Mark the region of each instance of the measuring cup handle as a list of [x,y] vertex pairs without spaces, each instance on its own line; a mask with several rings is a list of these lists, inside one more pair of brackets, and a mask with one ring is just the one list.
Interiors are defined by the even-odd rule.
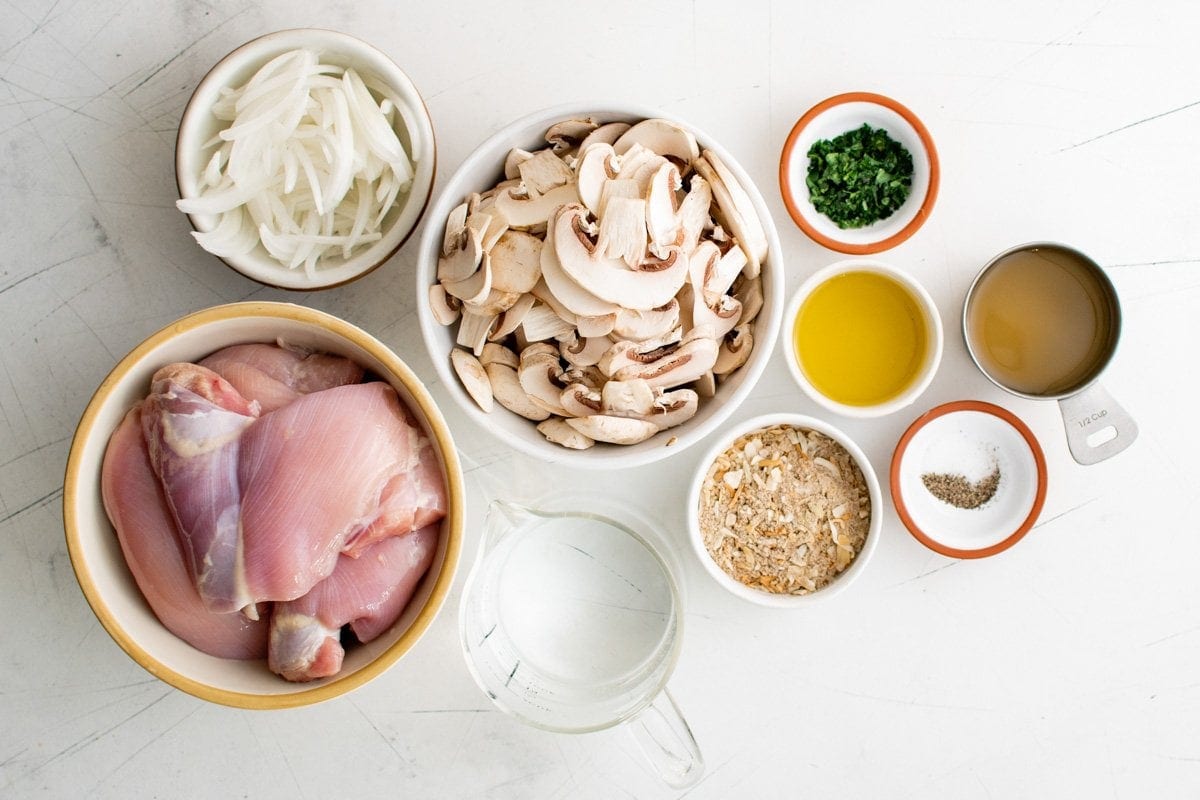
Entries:
[[665,688],[647,708],[627,724],[627,729],[660,776],[672,788],[685,788],[695,783],[703,773],[703,759],[691,730],[670,693]]
[[1072,456],[1079,464],[1088,465],[1097,463],[1113,456],[1130,446],[1137,437],[1138,429],[1136,422],[1097,382],[1077,394],[1058,400],[1066,431],[1068,446]]

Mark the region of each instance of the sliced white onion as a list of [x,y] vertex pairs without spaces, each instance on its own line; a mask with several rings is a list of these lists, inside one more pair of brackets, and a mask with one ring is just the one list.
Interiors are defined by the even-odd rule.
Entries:
[[414,147],[420,142],[414,112],[389,89],[371,76],[361,76],[353,69],[321,63],[316,53],[298,49],[271,59],[243,87],[223,88],[212,110],[215,117],[230,124],[204,146],[213,149],[200,176],[198,197],[178,200],[177,207],[188,214],[217,216],[216,227],[194,236],[205,249],[219,256],[244,255],[260,243],[271,256],[290,269],[303,269],[311,279],[326,262],[349,259],[355,250],[382,239],[381,224],[402,193],[409,191],[414,175],[413,162],[393,124],[401,120]]

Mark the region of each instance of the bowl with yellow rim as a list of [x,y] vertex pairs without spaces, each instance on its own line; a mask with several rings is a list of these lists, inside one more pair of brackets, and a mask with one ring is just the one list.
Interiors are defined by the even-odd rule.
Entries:
[[[446,599],[458,564],[462,541],[464,504],[462,473],[449,428],[436,404],[417,377],[393,351],[359,328],[330,314],[286,303],[252,302],[217,306],[187,315],[150,336],[121,359],[97,389],[77,426],[66,467],[63,507],[68,552],[81,590],[104,629],[133,660],[161,680],[196,697],[223,705],[254,709],[275,709],[307,705],[339,696],[372,680],[408,653],[425,633]],[[125,561],[117,536],[106,514],[101,493],[101,469],[109,439],[129,409],[146,396],[153,373],[168,363],[197,360],[228,345],[281,340],[309,349],[347,357],[392,386],[430,440],[441,465],[448,501],[433,562],[405,609],[389,630],[368,644],[348,646],[341,671],[333,677],[308,683],[289,683],[270,671],[264,660],[235,660],[206,655],[173,634],[159,621],[143,597]]]

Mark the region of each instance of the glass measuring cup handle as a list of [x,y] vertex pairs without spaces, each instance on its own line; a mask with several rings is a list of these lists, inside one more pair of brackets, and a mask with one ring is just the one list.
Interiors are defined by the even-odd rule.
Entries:
[[1137,438],[1138,427],[1133,419],[1098,382],[1094,382],[1080,393],[1058,400],[1066,431],[1068,446],[1072,456],[1080,465],[1091,465],[1107,459],[1126,449]]
[[688,787],[697,782],[704,772],[703,758],[689,726],[668,690],[664,689],[651,704],[626,724],[626,729],[662,779],[673,788],[680,789]]

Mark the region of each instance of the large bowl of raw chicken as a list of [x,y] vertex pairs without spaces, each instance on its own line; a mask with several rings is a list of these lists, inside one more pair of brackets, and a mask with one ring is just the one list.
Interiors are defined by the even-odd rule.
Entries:
[[64,486],[64,523],[69,554],[82,591],[103,627],[135,662],[170,685],[206,700],[239,708],[270,709],[306,705],[339,696],[378,676],[415,646],[444,604],[458,563],[463,529],[463,476],[450,432],[433,400],[413,372],[384,344],[343,319],[287,303],[236,303],[194,312],[152,335],[121,360],[99,387],[82,416],[70,450]]

